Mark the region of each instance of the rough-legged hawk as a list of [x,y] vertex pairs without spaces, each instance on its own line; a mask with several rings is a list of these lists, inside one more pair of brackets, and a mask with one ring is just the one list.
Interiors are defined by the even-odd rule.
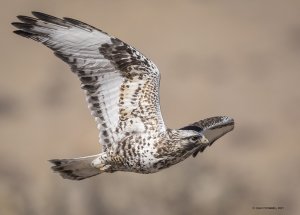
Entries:
[[57,159],[49,160],[55,165],[51,168],[64,178],[76,180],[84,179],[105,172],[126,171],[140,173],[153,173],[182,161],[191,155],[196,156],[199,152],[203,152],[206,147],[211,145],[219,138],[234,128],[234,122],[232,118],[221,116],[205,119],[179,129],[170,129],[165,126],[160,110],[159,95],[160,73],[155,64],[134,48],[118,39],[90,25],[71,18],[58,18],[38,12],[32,12],[34,17],[18,16],[19,22],[11,23],[20,30],[13,31],[18,35],[32,39],[43,44],[54,51],[54,54],[68,64],[73,72],[77,75],[81,83],[81,87],[85,92],[89,108],[96,120],[99,131],[99,141],[103,146],[103,152],[96,155],[71,159]]

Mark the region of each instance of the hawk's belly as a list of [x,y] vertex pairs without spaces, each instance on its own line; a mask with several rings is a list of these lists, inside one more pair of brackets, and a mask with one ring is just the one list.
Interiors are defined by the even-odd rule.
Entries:
[[108,163],[111,167],[111,171],[124,171],[140,173],[148,174],[149,173],[154,173],[162,169],[167,168],[182,161],[192,154],[187,154],[178,148],[174,147],[176,143],[172,142],[171,144],[161,137],[149,136],[149,134],[142,134],[140,135],[130,136],[119,143],[113,146],[107,153],[109,154],[108,159]]
[[115,155],[111,156],[111,160],[110,164],[113,171],[123,171],[140,173],[145,174],[154,173],[178,163],[182,161],[188,157],[189,156],[169,156],[157,157],[157,155],[156,150],[152,151],[147,150],[145,151],[141,151],[138,153],[134,154],[127,151],[123,154]]

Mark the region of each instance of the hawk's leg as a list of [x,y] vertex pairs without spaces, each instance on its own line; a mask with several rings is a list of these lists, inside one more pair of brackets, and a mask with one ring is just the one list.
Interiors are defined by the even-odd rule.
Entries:
[[98,157],[92,161],[92,166],[100,170],[101,173],[106,172],[110,172],[111,165],[108,164],[108,158],[107,153],[104,152],[100,154],[99,157]]

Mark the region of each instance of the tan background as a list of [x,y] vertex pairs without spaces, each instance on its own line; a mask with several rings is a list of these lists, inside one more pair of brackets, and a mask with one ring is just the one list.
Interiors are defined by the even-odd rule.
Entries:
[[[65,1],[1,0],[0,19],[1,38],[0,43],[1,74],[0,89],[0,214],[146,214],[204,214],[208,215],[275,214],[300,214],[300,146],[300,92],[299,88],[300,74],[300,2],[295,0],[242,1],[238,0],[138,1]],[[18,14],[29,15],[32,10],[42,11],[59,17],[66,16],[76,18],[96,26],[118,37],[134,46],[155,62],[162,72],[161,91],[162,112],[167,125],[173,129],[206,117],[220,115],[235,117],[236,127],[234,131],[220,140],[195,159],[191,158],[180,164],[153,175],[141,175],[129,173],[120,173],[103,175],[79,182],[64,180],[50,170],[47,160],[53,158],[67,158],[93,154],[99,150],[96,126],[88,110],[77,80],[65,64],[53,56],[49,50],[36,43],[12,34],[13,28],[10,24]],[[252,210],[256,206],[283,206],[285,210]]]

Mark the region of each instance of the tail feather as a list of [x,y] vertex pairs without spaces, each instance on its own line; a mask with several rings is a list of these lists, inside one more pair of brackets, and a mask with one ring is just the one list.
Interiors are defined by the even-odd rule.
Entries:
[[100,155],[95,155],[91,156],[77,158],[69,159],[53,159],[48,161],[55,165],[51,167],[54,171],[55,172],[59,173],[64,179],[77,180],[81,180],[97,175],[101,173],[99,169],[96,168],[91,165],[92,161],[98,157]]

